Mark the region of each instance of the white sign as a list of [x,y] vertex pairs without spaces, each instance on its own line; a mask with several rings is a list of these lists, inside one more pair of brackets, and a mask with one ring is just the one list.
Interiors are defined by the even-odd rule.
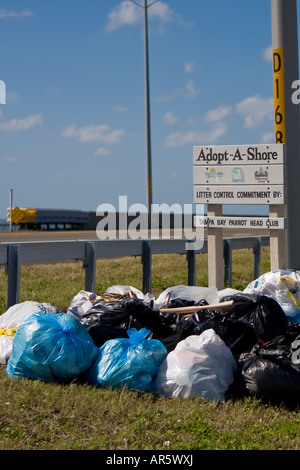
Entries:
[[194,185],[194,203],[211,204],[284,204],[285,200],[285,186],[281,185],[264,185],[260,186],[246,185],[236,187],[232,185],[222,186],[198,185]]
[[285,159],[284,144],[257,144],[259,145],[221,146],[193,146],[193,161],[194,165],[216,166],[235,165],[237,166],[241,164],[254,164],[259,165],[264,164],[285,164]]
[[[276,139],[277,144],[266,144],[219,146],[193,146],[193,176],[194,204],[208,204],[208,216],[198,216],[195,220],[195,227],[214,228],[273,229],[273,233],[279,241],[278,233],[284,234],[284,230],[278,231],[285,228],[285,218],[224,217],[218,216],[223,212],[219,209],[223,204],[256,205],[262,204],[274,206],[271,213],[275,215],[280,215],[279,206],[286,204],[286,180],[285,176],[286,168],[285,145]],[[220,286],[219,289],[224,287],[223,270],[223,230],[212,230],[211,236],[208,237],[208,256],[209,285]]]
[[282,164],[270,165],[266,164],[256,165],[238,164],[236,165],[228,165],[220,167],[218,166],[201,166],[203,165],[194,166],[194,184],[203,185],[241,185],[248,184],[252,185],[275,184],[284,184],[285,176],[284,172],[285,166]]
[[284,218],[252,217],[223,217],[195,216],[194,221],[195,227],[214,228],[235,228],[258,229],[284,229],[285,227],[286,219]]

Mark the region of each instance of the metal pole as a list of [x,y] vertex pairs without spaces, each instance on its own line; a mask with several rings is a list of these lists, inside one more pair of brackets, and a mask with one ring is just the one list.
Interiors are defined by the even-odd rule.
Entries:
[[196,254],[195,250],[186,249],[186,257],[188,265],[188,285],[191,286],[195,286],[196,284]]
[[7,291],[7,309],[13,305],[19,303],[20,299],[20,245],[7,245],[7,274],[8,278]]
[[[299,78],[298,47],[297,14],[297,4],[296,0],[271,0],[272,14],[272,36],[273,58],[273,73],[276,66],[274,60],[281,58],[284,83],[283,85],[282,112],[278,117],[282,116],[285,127],[285,138],[280,143],[285,143],[286,151],[286,213],[287,219],[286,242],[286,269],[300,270],[300,245],[299,241],[300,231],[300,225],[299,208],[297,202],[299,200],[300,164],[300,122],[299,105],[292,103],[292,83]],[[276,143],[280,142],[278,138],[277,132],[275,132]],[[274,84],[274,99],[275,97],[275,82]],[[277,122],[275,118],[275,130]],[[279,87],[276,91],[280,91]],[[276,119],[276,109],[275,114]]]
[[10,231],[12,231],[12,217],[13,213],[12,215],[13,205],[13,189],[10,189]]
[[85,243],[85,258],[84,262],[85,272],[85,290],[91,292],[95,292],[96,272],[96,265],[95,246],[95,242],[89,242],[89,241]]
[[147,203],[148,215],[150,215],[152,211],[152,203],[153,199],[152,190],[152,168],[151,145],[151,135],[150,112],[150,102],[149,79],[149,67],[148,34],[148,9],[155,3],[160,0],[155,0],[148,5],[147,0],[144,0],[144,8],[141,4],[134,0],[131,0],[131,2],[144,9],[144,32],[145,36],[144,40],[145,52],[145,78],[146,118],[146,136],[147,178]]
[[151,293],[152,287],[152,249],[151,242],[148,240],[143,240],[142,243],[142,254],[141,261],[143,265],[143,292],[144,294],[149,293]]
[[146,102],[146,137],[147,159],[147,202],[148,214],[152,213],[151,212],[152,206],[152,171],[151,148],[151,136],[150,113],[150,103],[149,80],[149,61],[148,54],[149,56],[148,45],[148,24],[147,11],[148,9],[147,0],[144,0],[144,14],[145,36],[144,40],[145,44],[145,82],[146,90],[145,88]]

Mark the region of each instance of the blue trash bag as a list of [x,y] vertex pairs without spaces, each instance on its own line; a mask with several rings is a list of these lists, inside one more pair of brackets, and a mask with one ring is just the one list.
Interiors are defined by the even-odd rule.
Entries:
[[17,329],[14,339],[12,354],[7,363],[6,371],[7,375],[16,377],[23,376],[33,379],[38,379],[49,382],[52,381],[69,381],[84,373],[92,364],[99,352],[91,337],[83,325],[73,315],[62,313],[54,314],[37,312],[26,316]]
[[151,331],[144,328],[138,330],[134,328],[127,329],[128,338],[111,339],[105,342],[99,350],[99,356],[93,365],[86,373],[86,379],[88,383],[96,385],[118,388],[126,387],[130,389],[135,389],[143,391],[150,391],[154,388],[152,384],[156,375],[160,365],[167,355],[167,350],[161,341],[154,339],[146,339]]

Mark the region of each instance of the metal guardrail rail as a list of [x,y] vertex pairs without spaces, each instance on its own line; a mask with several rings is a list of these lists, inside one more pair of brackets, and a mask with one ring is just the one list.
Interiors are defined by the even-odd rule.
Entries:
[[[59,241],[4,243],[0,243],[0,266],[5,266],[7,277],[7,308],[19,302],[20,294],[20,265],[44,264],[67,261],[82,261],[85,272],[85,290],[94,292],[96,279],[96,260],[101,259],[118,258],[130,256],[137,256],[141,257],[143,273],[143,293],[151,292],[152,276],[152,255],[173,253],[186,255],[187,263],[187,285],[196,285],[196,253],[207,253],[207,239],[201,249],[195,250],[187,249],[187,243],[192,243],[185,240],[162,240],[103,240],[89,241],[85,240],[75,241]],[[228,285],[232,286],[232,250],[239,249],[253,249],[254,257],[254,279],[260,276],[260,255],[262,246],[269,246],[269,236],[261,237],[230,238],[224,239],[224,278]]]

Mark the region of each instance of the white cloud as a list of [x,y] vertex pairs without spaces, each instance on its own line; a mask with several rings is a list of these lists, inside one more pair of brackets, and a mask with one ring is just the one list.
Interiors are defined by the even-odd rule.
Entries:
[[231,107],[230,107],[221,106],[213,110],[208,111],[205,116],[204,119],[206,122],[210,123],[222,120],[231,112]]
[[156,101],[161,102],[167,102],[177,98],[178,95],[181,94],[182,94],[182,90],[177,89],[167,93],[163,93],[163,94],[156,97]]
[[207,145],[215,143],[218,139],[226,133],[227,129],[226,123],[219,122],[214,124],[210,130],[197,130],[186,132],[178,132],[170,134],[166,139],[164,143],[165,147],[181,147],[187,144],[196,145],[207,144]]
[[259,94],[251,97],[246,98],[237,104],[236,109],[237,113],[244,118],[244,124],[246,128],[251,128],[259,125],[265,120],[273,120],[274,110],[273,108],[274,104],[273,98],[262,98]]
[[104,147],[99,147],[101,148],[98,148],[96,152],[95,151],[94,156],[106,156],[110,154],[111,152],[110,150]]
[[185,123],[189,126],[195,124],[196,120],[194,117],[190,117],[188,118],[187,118]]
[[263,134],[260,140],[260,143],[274,143],[275,139],[275,135],[274,132],[271,132]]
[[56,174],[56,178],[64,178],[68,176],[68,173],[63,171],[61,171]]
[[110,127],[107,125],[93,125],[82,127],[77,129],[73,124],[62,132],[63,137],[68,138],[74,138],[81,142],[97,143],[106,144],[104,145],[114,144],[122,141],[125,133],[123,129],[110,130]]
[[[134,3],[128,0],[124,0],[113,9],[108,16],[108,22],[105,29],[109,33],[125,26],[133,26],[143,22],[144,16],[143,5],[143,1],[140,0],[140,7],[135,3],[139,3],[139,0]],[[171,10],[168,4],[160,1],[152,5],[148,10],[148,15],[149,19],[157,19],[162,27],[176,19],[180,19],[180,17]]]
[[13,119],[4,123],[0,124],[0,130],[4,131],[5,132],[16,132],[29,129],[30,128],[37,125],[42,123],[42,117],[41,113],[38,114],[29,116],[23,119]]
[[129,1],[125,0],[118,5],[113,9],[109,15],[109,20],[107,25],[105,29],[109,32],[113,31],[120,28],[124,26],[131,26],[136,24],[140,22],[141,18],[140,18],[142,13],[138,6]]
[[163,102],[167,102],[175,99],[178,97],[182,97],[188,99],[193,99],[199,94],[200,90],[200,89],[195,86],[194,81],[193,79],[190,79],[184,88],[178,88],[168,93],[166,93],[157,97],[156,96],[156,101]]
[[271,61],[272,63],[273,57],[273,49],[272,45],[270,46],[265,49],[264,48],[263,54],[263,58],[267,61]]
[[154,3],[148,10],[149,18],[158,18],[160,22],[164,23],[168,23],[172,22],[175,18],[175,16],[174,12],[170,9],[169,5],[161,1]]
[[33,12],[29,11],[30,10],[13,11],[4,9],[0,9],[0,19],[6,19],[10,18],[19,19],[29,17],[33,15]]
[[168,124],[174,124],[172,123],[178,122],[178,118],[171,112],[167,112],[164,116],[164,121]]
[[116,108],[115,106],[115,111],[118,112],[126,112],[127,110],[127,108],[126,107],[118,106]]
[[192,78],[187,84],[185,90],[184,95],[189,98],[193,98],[198,95],[198,94],[200,91],[200,89],[196,88],[194,84],[194,80]]
[[190,73],[194,71],[195,70],[195,66],[194,62],[189,61],[191,62],[186,62],[184,65],[184,69],[185,73]]
[[12,156],[5,158],[5,161],[8,163],[16,163],[18,159],[16,157]]

